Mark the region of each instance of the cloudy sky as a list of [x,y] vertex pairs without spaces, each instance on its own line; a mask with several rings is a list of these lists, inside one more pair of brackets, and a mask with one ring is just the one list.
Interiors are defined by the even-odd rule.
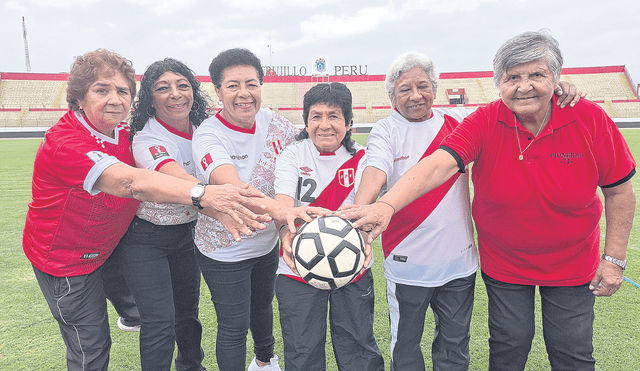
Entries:
[[32,72],[68,72],[73,57],[98,48],[111,49],[130,59],[139,74],[153,61],[169,56],[184,61],[199,75],[206,75],[210,60],[221,51],[233,47],[245,47],[255,52],[265,65],[305,67],[310,74],[315,58],[324,57],[330,74],[339,65],[365,66],[367,74],[384,74],[395,56],[413,49],[431,56],[440,72],[490,71],[495,50],[507,39],[524,31],[548,28],[559,42],[565,58],[564,67],[581,67],[625,65],[636,84],[640,83],[640,0],[605,1],[599,0],[508,0],[374,0],[360,1],[338,0],[0,0],[0,72],[24,72],[25,68],[22,16],[26,19],[29,51]]

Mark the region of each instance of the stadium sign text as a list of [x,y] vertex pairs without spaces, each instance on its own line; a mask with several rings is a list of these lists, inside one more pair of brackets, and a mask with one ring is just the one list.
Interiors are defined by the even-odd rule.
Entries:
[[[309,72],[305,66],[262,66],[263,70],[265,76],[307,76]],[[347,76],[368,75],[368,65],[339,65],[333,67],[335,76]],[[310,72],[313,73],[317,73],[315,69]]]

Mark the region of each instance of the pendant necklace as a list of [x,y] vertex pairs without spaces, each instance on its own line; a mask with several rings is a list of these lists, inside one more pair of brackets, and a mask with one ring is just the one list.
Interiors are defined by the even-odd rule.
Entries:
[[538,136],[545,125],[545,123],[552,109],[548,109],[546,114],[540,127],[537,133],[527,147],[523,150],[522,151],[521,146],[519,138],[519,129],[517,125],[517,118],[514,111],[514,118],[516,122],[516,135],[520,154],[518,158],[521,162],[524,158],[523,153],[529,148]]

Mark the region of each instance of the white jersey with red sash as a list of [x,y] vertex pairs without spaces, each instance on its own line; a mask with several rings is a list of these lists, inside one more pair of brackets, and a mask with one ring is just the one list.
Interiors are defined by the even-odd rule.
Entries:
[[[433,287],[440,286],[454,279],[468,276],[478,269],[478,254],[473,238],[473,230],[471,219],[468,174],[457,174],[441,186],[419,198],[395,214],[386,230],[381,237],[385,258],[385,277],[393,282],[417,286]],[[465,109],[450,109],[434,108],[432,118],[422,122],[409,122],[397,112],[377,123],[373,128],[368,139],[367,158],[367,166],[374,166],[387,174],[387,183],[384,191],[390,189],[400,178],[407,171],[424,157],[434,152],[443,140],[468,113]]]
[[[363,167],[364,148],[356,142],[355,147],[358,152],[353,156],[342,146],[334,153],[320,153],[310,139],[305,139],[286,148],[277,161],[275,189],[276,194],[283,194],[293,198],[296,206],[317,206],[336,211],[343,204],[352,203],[355,197],[354,185]],[[293,273],[281,257],[277,273],[286,275],[294,279],[304,282],[301,278]]]

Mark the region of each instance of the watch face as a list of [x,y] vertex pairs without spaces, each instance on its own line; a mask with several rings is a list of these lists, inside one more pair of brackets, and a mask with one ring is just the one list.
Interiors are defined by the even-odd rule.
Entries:
[[205,186],[201,184],[198,184],[191,188],[191,197],[194,198],[199,198],[203,195],[205,190]]

